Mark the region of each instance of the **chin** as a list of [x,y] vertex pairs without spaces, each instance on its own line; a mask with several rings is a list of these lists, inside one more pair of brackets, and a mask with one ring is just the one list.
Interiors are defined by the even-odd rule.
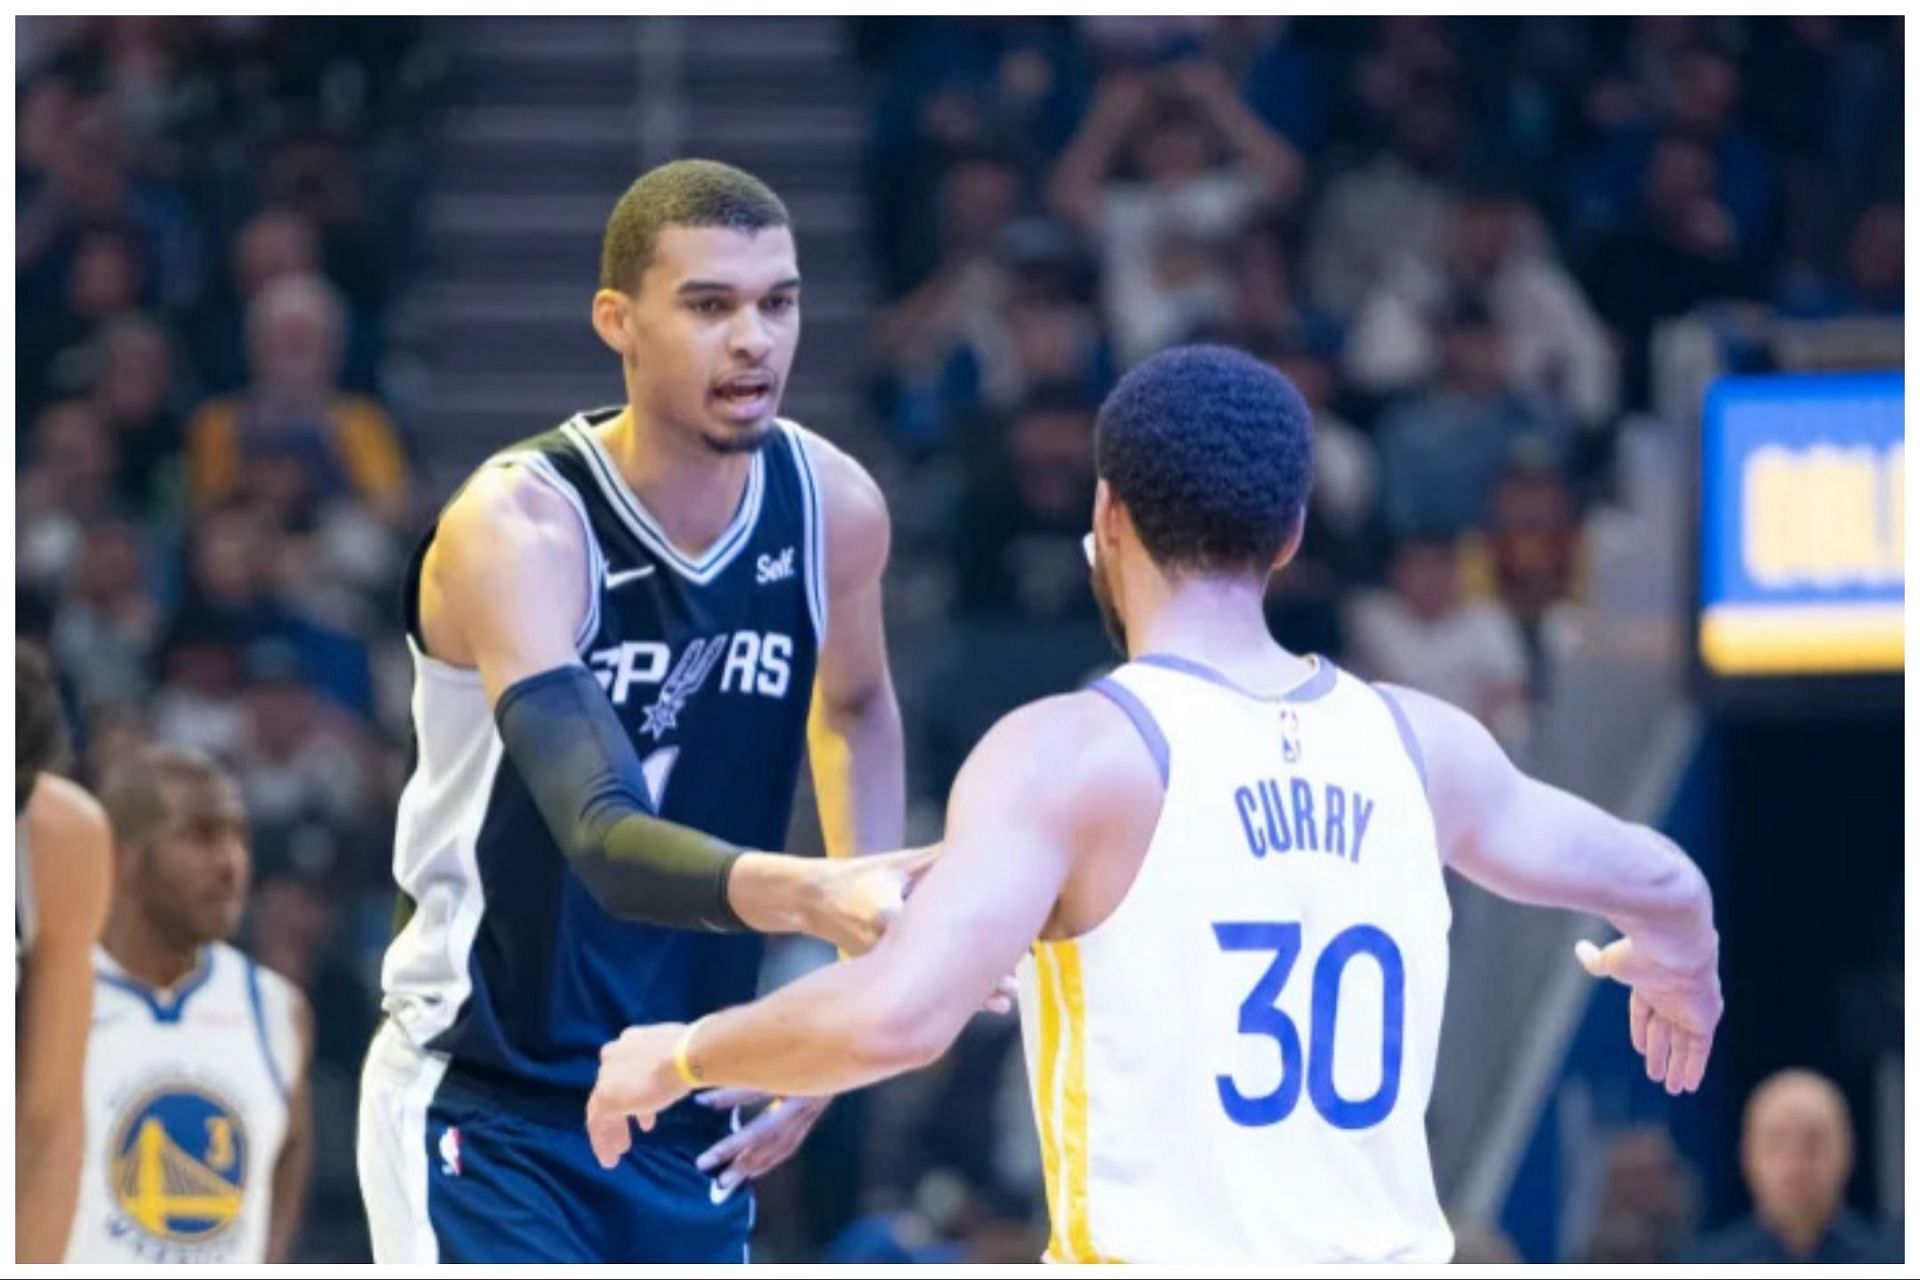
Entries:
[[771,441],[775,433],[775,420],[771,417],[750,425],[729,425],[725,427],[709,428],[701,434],[703,442],[712,452],[723,454],[757,453]]

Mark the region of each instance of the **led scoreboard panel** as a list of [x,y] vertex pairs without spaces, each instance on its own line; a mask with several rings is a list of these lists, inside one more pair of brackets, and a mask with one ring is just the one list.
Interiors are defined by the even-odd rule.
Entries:
[[1897,672],[1904,666],[1904,480],[1903,375],[1873,373],[1722,378],[1709,390],[1703,423],[1699,644],[1702,666],[1717,677],[1789,677]]

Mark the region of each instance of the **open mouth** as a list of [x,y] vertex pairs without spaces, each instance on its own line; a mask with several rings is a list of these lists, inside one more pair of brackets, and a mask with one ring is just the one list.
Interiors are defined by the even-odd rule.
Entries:
[[730,417],[745,420],[762,416],[771,409],[776,383],[770,374],[757,372],[737,375],[724,380],[716,386],[713,395]]

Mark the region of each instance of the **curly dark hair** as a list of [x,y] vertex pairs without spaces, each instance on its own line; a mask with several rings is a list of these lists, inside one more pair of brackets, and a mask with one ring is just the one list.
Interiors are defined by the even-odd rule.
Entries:
[[610,216],[603,240],[600,287],[635,293],[653,257],[660,231],[669,226],[720,227],[749,232],[792,225],[788,211],[777,195],[757,177],[737,168],[710,160],[686,159],[660,165],[639,177],[621,197]]
[[1120,379],[1098,415],[1096,451],[1097,471],[1131,516],[1145,548],[1156,564],[1171,570],[1225,574],[1265,572],[1293,532],[1307,502],[1312,476],[1311,412],[1298,390],[1283,375],[1247,354],[1221,346],[1195,345],[1168,349],[1148,359]]

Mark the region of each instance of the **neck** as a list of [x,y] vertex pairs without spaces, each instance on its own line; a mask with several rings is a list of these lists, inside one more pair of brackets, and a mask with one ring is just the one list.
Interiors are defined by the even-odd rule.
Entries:
[[734,516],[747,483],[753,455],[749,453],[728,454],[716,452],[690,434],[663,429],[649,420],[631,405],[605,429],[601,437],[623,479],[682,551],[697,555],[717,539]]
[[1146,572],[1134,598],[1141,604],[1128,612],[1129,657],[1158,652],[1173,654],[1209,665],[1230,675],[1250,675],[1249,684],[1265,684],[1267,674],[1277,674],[1279,663],[1292,667],[1301,661],[1276,643],[1268,630],[1264,609],[1264,584],[1252,581],[1194,577],[1169,580],[1155,571]]
[[171,989],[187,976],[196,965],[201,949],[200,943],[174,941],[134,904],[116,900],[102,933],[101,944],[107,952],[130,976],[147,986],[162,990]]
[[1810,1256],[1820,1243],[1834,1214],[1833,1212],[1787,1215],[1771,1215],[1761,1210],[1762,1221],[1778,1237],[1789,1253],[1802,1258]]

